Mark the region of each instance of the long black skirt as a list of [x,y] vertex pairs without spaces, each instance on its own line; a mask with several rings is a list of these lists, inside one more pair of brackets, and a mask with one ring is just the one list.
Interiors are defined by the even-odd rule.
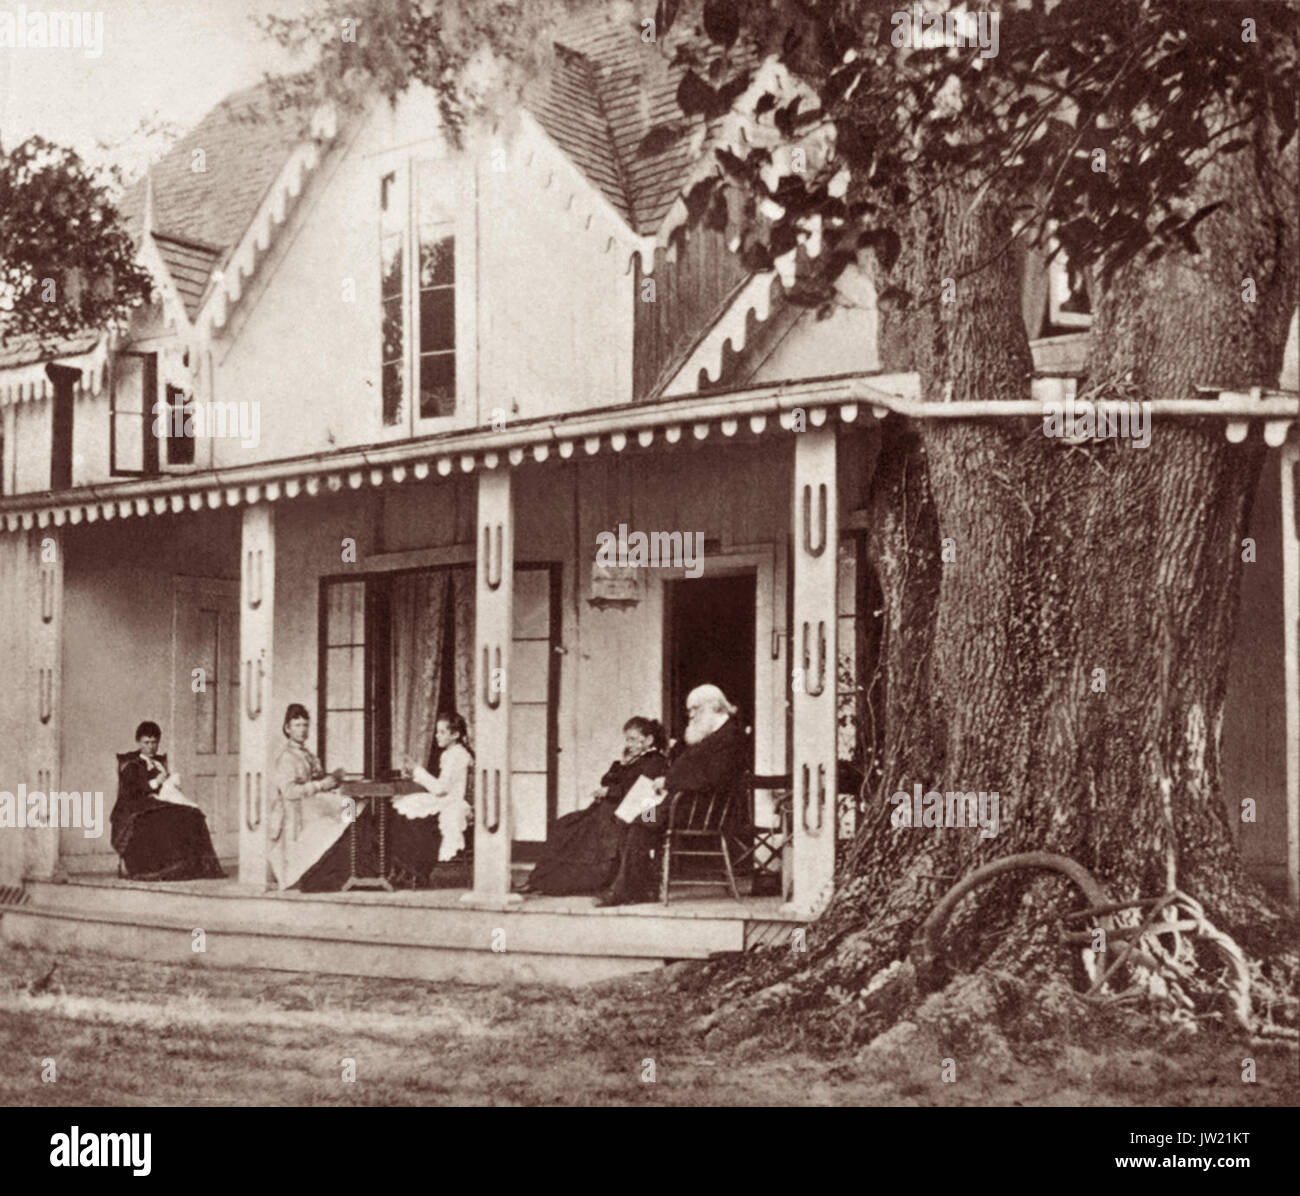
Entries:
[[598,893],[610,884],[618,867],[619,858],[628,826],[617,818],[610,803],[599,800],[586,809],[568,814],[557,820],[548,839],[544,856],[534,867],[528,884],[535,891],[551,895]]
[[197,808],[146,798],[139,801],[120,831],[115,827],[119,853],[127,876],[133,879],[152,880],[180,880],[225,877],[225,873],[217,858],[203,813]]
[[[388,880],[397,888],[425,887],[436,862],[441,841],[437,817],[408,819],[389,809],[385,817],[385,862]],[[340,891],[353,872],[352,826],[303,875],[294,887],[305,892]],[[374,808],[368,807],[360,812],[354,825],[356,840],[355,876],[374,878],[379,870],[378,821]]]

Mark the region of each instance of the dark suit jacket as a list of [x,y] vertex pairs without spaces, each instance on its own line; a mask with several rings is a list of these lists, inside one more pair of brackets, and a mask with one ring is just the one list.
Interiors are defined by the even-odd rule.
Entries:
[[746,778],[752,767],[751,744],[740,723],[733,716],[714,732],[698,743],[681,747],[669,767],[665,780],[666,789],[669,795],[680,792],[710,792],[732,795],[731,809],[726,824],[729,835],[740,838],[745,836],[749,821]]
[[666,787],[669,792],[693,792],[709,790],[732,784],[743,785],[744,778],[750,767],[748,739],[739,723],[732,716],[714,732],[696,744],[681,744],[666,775]]

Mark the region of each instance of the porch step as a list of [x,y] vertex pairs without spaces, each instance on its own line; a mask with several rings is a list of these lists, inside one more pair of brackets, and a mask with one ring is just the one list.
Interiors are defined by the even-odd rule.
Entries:
[[[265,893],[232,881],[186,882],[166,886],[109,880],[66,883],[29,881],[24,904],[3,907],[0,935],[6,942],[56,950],[70,948],[159,961],[415,979],[484,982],[528,980],[575,984],[656,968],[668,961],[743,950],[756,939],[744,909],[730,902],[716,915],[650,907],[595,909],[584,899],[544,899],[502,911],[462,906],[456,892],[355,892],[347,894]],[[193,951],[193,930],[204,930],[204,952]]]
[[245,969],[260,968],[296,972],[435,981],[482,983],[527,981],[577,985],[659,967],[664,960],[456,949],[312,936],[287,927],[227,928],[206,932],[205,952],[192,951],[192,927],[158,918],[131,923],[85,910],[48,911],[30,905],[6,910],[0,921],[0,936],[6,942],[53,951],[74,950],[152,961]]

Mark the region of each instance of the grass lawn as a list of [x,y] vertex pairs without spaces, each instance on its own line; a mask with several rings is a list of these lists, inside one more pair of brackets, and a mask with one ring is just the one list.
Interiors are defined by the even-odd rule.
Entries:
[[[578,990],[537,985],[491,986],[396,981],[149,963],[62,952],[48,991],[32,994],[28,986],[46,974],[56,958],[45,951],[0,948],[0,1103],[15,1105],[272,1105],[617,1104],[1197,1105],[1296,1104],[1296,1051],[1275,1045],[1249,1047],[1216,1035],[1195,1036],[1172,1051],[1167,1043],[1047,1044],[1028,1062],[997,1053],[964,1059],[955,1084],[940,1081],[939,1059],[852,1047],[835,1056],[775,1051],[754,1041],[714,1047],[689,1025],[693,1018],[667,972]],[[1240,1082],[1244,1054],[1256,1058],[1257,1083]],[[54,1060],[55,1082],[41,1080],[46,1059]],[[355,1080],[344,1080],[345,1060],[354,1060]]]

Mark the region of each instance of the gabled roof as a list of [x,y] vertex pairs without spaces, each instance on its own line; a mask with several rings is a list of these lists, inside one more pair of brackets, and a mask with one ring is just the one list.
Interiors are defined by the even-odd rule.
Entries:
[[[675,98],[685,68],[674,63],[674,45],[643,41],[639,22],[596,12],[571,20],[557,32],[555,67],[527,95],[524,107],[638,238],[657,234],[697,163],[704,120],[683,117]],[[240,289],[239,276],[255,267],[241,248],[271,202],[274,225],[284,218],[278,188],[296,197],[302,174],[319,160],[311,154],[298,161],[307,146],[298,113],[278,107],[269,84],[263,83],[226,96],[126,194],[121,207],[128,226],[139,236],[147,223],[153,243],[191,322],[221,287]],[[657,131],[651,153],[641,149],[650,132]],[[257,232],[259,253],[273,228]],[[218,327],[224,318],[219,310],[213,314]]]
[[191,319],[196,317],[213,275],[225,265],[301,138],[298,114],[278,108],[267,84],[260,84],[229,95],[216,106],[150,170],[149,180],[140,180],[124,199],[123,210],[134,229],[143,227],[147,186],[152,185],[149,228]]
[[298,115],[278,108],[266,83],[230,95],[219,103],[152,168],[152,231],[208,246],[229,249],[242,237],[262,200],[283,167],[299,137]]
[[[639,21],[600,14],[584,16],[562,27],[555,37],[557,53],[554,71],[526,98],[526,105],[546,132],[610,201],[637,235],[655,235],[697,162],[699,138],[706,124],[701,116],[686,118],[676,103],[677,90],[686,68],[674,63],[674,46],[683,42],[644,42]],[[651,130],[663,131],[651,153],[642,152],[641,146]]]
[[196,319],[213,272],[227,256],[229,250],[198,244],[156,232],[153,235],[154,242],[182,300],[191,322]]

